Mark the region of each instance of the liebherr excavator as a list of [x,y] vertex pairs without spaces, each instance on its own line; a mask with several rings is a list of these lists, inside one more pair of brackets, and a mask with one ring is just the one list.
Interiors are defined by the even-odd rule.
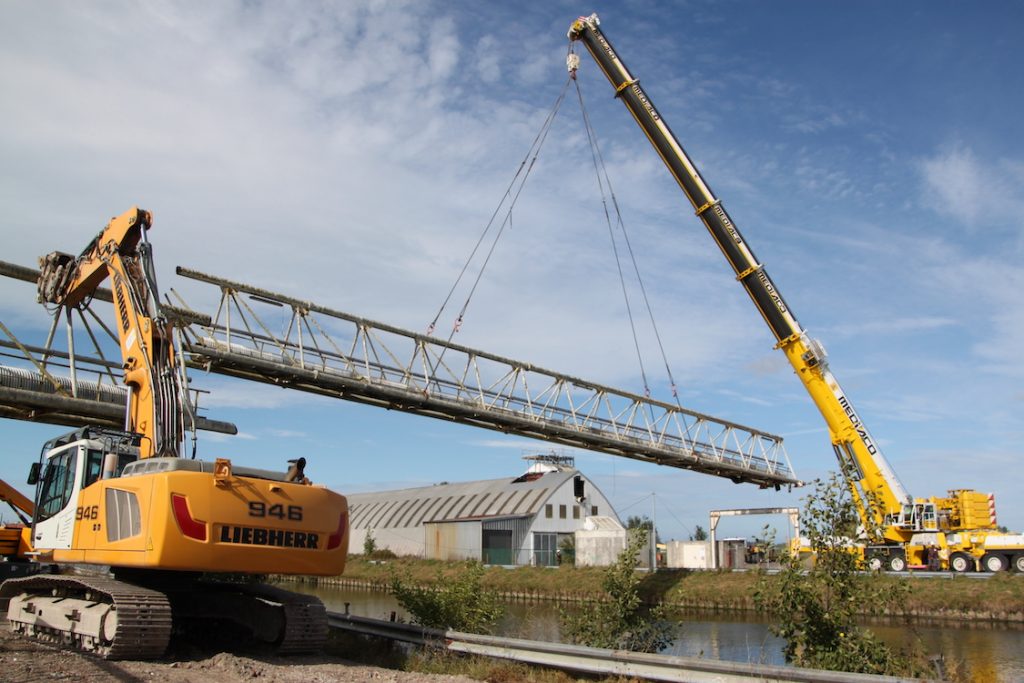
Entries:
[[101,283],[110,278],[128,398],[124,431],[88,426],[47,442],[28,479],[36,487],[31,540],[37,560],[61,565],[63,573],[7,580],[0,589],[0,598],[9,600],[8,617],[12,630],[107,658],[150,659],[164,654],[173,630],[213,628],[253,640],[281,653],[313,651],[323,645],[328,629],[325,609],[318,599],[258,584],[217,580],[218,576],[274,574],[335,575],[343,572],[348,548],[347,501],[342,495],[311,484],[304,474],[305,459],[299,457],[285,473],[234,466],[228,458],[209,462],[181,457],[181,446],[191,415],[184,370],[173,327],[159,301],[147,232],[153,223],[151,213],[135,208],[112,220],[78,257],[56,252],[40,259],[39,301],[63,309],[86,306]]
[[862,545],[867,564],[874,569],[902,570],[910,566],[940,566],[960,573],[977,569],[996,571],[1011,568],[1024,573],[1024,535],[998,532],[993,495],[966,489],[951,490],[946,497],[911,498],[830,370],[823,346],[806,334],[783,297],[650,99],[600,29],[597,14],[575,20],[569,28],[570,52],[567,65],[573,74],[580,63],[571,46],[582,42],[669,169],[742,284],[826,422],[842,474],[849,485],[865,528],[879,530]]

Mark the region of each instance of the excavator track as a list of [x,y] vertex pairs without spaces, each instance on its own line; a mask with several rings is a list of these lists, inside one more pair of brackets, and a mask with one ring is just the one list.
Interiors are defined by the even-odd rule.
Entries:
[[274,645],[277,654],[295,654],[316,652],[321,650],[326,641],[329,629],[326,608],[318,598],[265,585],[248,586],[250,596],[259,600],[280,606],[284,620],[284,628],[279,641]]
[[176,616],[183,620],[196,620],[203,622],[226,620],[246,630],[254,643],[282,655],[319,652],[326,641],[329,629],[326,610],[322,602],[315,596],[300,594],[267,585],[214,582],[199,582],[184,600],[172,598]]
[[172,629],[172,615],[169,601],[163,593],[105,577],[91,576],[49,575],[6,580],[0,588],[0,600],[9,600],[8,618],[12,631],[33,639],[109,659],[153,659],[163,655],[169,643]]

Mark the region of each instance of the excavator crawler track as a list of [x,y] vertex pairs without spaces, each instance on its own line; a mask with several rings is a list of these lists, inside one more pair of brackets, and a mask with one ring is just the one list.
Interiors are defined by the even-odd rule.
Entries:
[[249,586],[251,596],[257,599],[271,602],[280,605],[284,620],[284,628],[280,641],[276,643],[275,649],[278,654],[293,654],[317,652],[322,649],[326,641],[329,629],[326,610],[322,602],[314,596],[300,594],[265,585]]
[[246,631],[253,642],[278,654],[295,654],[316,652],[321,650],[326,640],[329,628],[326,611],[322,602],[314,596],[295,593],[268,585],[213,582],[200,582],[186,595],[177,595],[172,597],[176,618],[207,624],[221,620],[231,622]]
[[8,619],[13,631],[40,641],[109,659],[151,659],[161,657],[166,650],[171,636],[172,618],[170,603],[163,593],[105,577],[63,575],[59,576],[37,576],[7,580],[0,588],[0,600],[9,600]]

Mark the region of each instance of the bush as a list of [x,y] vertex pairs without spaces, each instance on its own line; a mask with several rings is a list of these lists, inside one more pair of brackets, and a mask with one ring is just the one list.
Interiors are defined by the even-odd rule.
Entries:
[[365,536],[363,544],[363,554],[368,557],[372,556],[376,552],[377,548],[376,541],[373,535],[372,529],[368,529]]
[[770,612],[776,621],[771,630],[786,641],[784,652],[787,661],[803,667],[900,676],[920,676],[928,673],[919,653],[908,655],[895,651],[857,623],[857,615],[869,607],[887,606],[892,612],[902,612],[908,590],[905,582],[887,582],[866,574],[862,553],[852,545],[859,519],[850,488],[833,474],[827,482],[816,481],[814,491],[804,499],[806,504],[801,520],[802,529],[816,557],[813,565],[807,569],[795,554],[788,558],[777,581],[771,582],[762,579],[755,594],[755,602],[759,609]]
[[607,569],[602,581],[602,588],[607,597],[605,601],[594,603],[573,612],[561,611],[562,633],[572,643],[594,647],[645,652],[658,652],[673,643],[676,626],[667,619],[662,606],[648,610],[642,604],[639,588],[640,580],[635,570],[638,553],[647,546],[646,529],[630,534],[627,547],[618,557],[616,563]]
[[407,569],[400,577],[396,572],[390,579],[390,591],[396,598],[401,606],[411,614],[414,622],[426,627],[474,633],[490,633],[495,623],[503,614],[504,608],[496,592],[482,587],[483,567],[479,562],[466,562],[454,576],[446,576],[438,568],[436,584],[429,587],[414,586]]

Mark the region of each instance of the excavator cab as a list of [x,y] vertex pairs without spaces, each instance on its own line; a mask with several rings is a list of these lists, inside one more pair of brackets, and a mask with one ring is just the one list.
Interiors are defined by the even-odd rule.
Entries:
[[67,549],[72,547],[76,522],[92,518],[92,508],[79,505],[80,493],[100,480],[118,476],[125,465],[138,459],[139,434],[93,427],[85,427],[47,442],[44,447],[38,463],[34,463],[28,482],[36,485],[36,502],[32,536],[35,547],[50,549]]

